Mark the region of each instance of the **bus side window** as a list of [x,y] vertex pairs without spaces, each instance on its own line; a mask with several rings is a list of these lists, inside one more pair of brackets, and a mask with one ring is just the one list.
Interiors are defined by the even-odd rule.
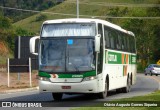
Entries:
[[111,49],[114,49],[115,48],[114,37],[112,33],[110,32],[109,31],[109,36]]
[[[122,34],[122,45],[124,45],[124,47],[123,51],[127,51],[127,38],[125,37],[128,37],[124,34]],[[123,48],[123,47],[122,46],[122,48]]]
[[111,42],[111,49],[119,49],[119,45],[118,36],[116,32],[117,31],[111,30],[110,36]]
[[110,42],[109,35],[107,27],[104,27],[104,31],[105,43],[105,48],[110,48]]
[[103,24],[98,24],[98,34],[102,35],[100,36],[102,37],[103,36],[102,25]]
[[130,42],[131,52],[134,53],[135,53],[135,41],[133,36],[130,36]]
[[133,52],[133,45],[132,42],[133,44],[131,36],[127,36],[129,37],[129,40],[130,52]]
[[120,45],[120,50],[122,50],[123,52],[124,48],[124,44],[122,35],[119,31],[118,36],[118,37]]
[[101,39],[100,43],[101,41],[100,46],[100,53],[98,55],[98,63],[97,61],[98,65],[98,70],[97,68],[98,74],[102,73],[103,65],[103,33],[102,24],[98,24],[98,34],[101,34]]
[[121,50],[121,39],[118,32],[115,32],[116,38],[116,49]]
[[133,39],[133,53],[136,53],[136,44],[135,46],[136,42],[134,37],[132,37]]
[[124,46],[125,47],[123,35],[121,32],[119,35],[121,39],[121,48],[123,52],[125,50]]
[[125,47],[125,51],[128,51],[127,39],[127,35],[125,33],[124,35]]
[[126,35],[127,43],[127,51],[130,52],[131,52],[131,47],[130,40],[130,36],[128,35]]

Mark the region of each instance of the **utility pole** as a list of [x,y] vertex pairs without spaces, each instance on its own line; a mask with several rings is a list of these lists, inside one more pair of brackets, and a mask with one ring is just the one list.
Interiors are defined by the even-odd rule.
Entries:
[[79,18],[79,0],[77,0],[77,18]]

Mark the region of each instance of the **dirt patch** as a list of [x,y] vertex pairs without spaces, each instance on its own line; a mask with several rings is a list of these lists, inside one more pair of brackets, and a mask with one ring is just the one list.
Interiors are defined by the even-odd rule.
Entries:
[[[29,73],[20,73],[19,77],[20,76],[18,80],[18,73],[10,73],[10,87],[8,87],[8,76],[7,72],[0,72],[0,92],[8,90],[19,89],[26,88],[30,88],[29,75]],[[36,79],[37,73],[38,72],[32,72],[32,87],[37,87],[38,85],[38,80]]]
[[0,42],[0,55],[5,55],[9,53],[9,51],[5,43],[1,41]]

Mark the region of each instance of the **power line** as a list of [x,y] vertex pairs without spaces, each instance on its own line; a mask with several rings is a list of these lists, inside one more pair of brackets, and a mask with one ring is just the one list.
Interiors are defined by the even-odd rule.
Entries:
[[[7,7],[0,6],[0,8],[4,9],[13,10],[22,11],[26,12],[41,13],[47,14],[58,15],[68,16],[72,16],[76,17],[77,15],[76,14],[72,14],[58,13],[43,11],[39,11],[33,10],[21,9],[17,8]],[[160,17],[121,17],[107,16],[101,16],[87,15],[79,15],[80,17],[95,18],[103,18],[118,19],[160,19]]]
[[16,8],[10,7],[8,7],[0,6],[0,8],[4,9],[13,10],[21,11],[30,12],[38,13],[42,11],[31,10],[25,9]]
[[[144,7],[142,8],[149,7],[160,7],[160,4],[136,4],[122,3],[113,3],[99,2],[88,2],[90,3],[86,2],[79,2],[79,4],[92,5],[96,5],[110,7]],[[73,1],[74,2],[68,1],[64,2],[67,3],[75,3],[73,4],[77,3]]]
[[38,13],[42,13],[55,14],[61,15],[72,16],[77,16],[74,14],[70,14],[60,13],[56,13],[44,11],[33,10],[23,9],[10,7],[6,7],[0,6],[0,8],[4,9],[13,10],[21,11],[28,12]]

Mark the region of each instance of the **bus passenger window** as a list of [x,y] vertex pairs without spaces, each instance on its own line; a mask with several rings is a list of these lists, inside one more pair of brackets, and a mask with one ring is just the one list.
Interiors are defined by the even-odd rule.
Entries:
[[121,36],[118,34],[120,33],[117,34],[118,40],[118,45],[119,45],[118,49],[121,50],[122,50],[122,43]]
[[131,51],[133,53],[135,53],[135,41],[133,36],[128,37],[131,39],[129,39]]
[[114,39],[114,38],[111,33],[109,33],[110,43],[111,49],[114,49],[115,48]]
[[124,40],[122,32],[119,36],[120,36],[121,40],[121,47],[122,51],[126,50],[124,48]]
[[131,49],[129,41],[130,39],[129,40],[130,36],[127,35],[126,37],[127,37],[126,41],[127,39],[127,51],[130,52],[131,52]]
[[103,33],[102,24],[98,24],[98,34],[101,34],[101,38],[100,49],[100,53],[98,53],[98,63],[97,61],[98,65],[98,70],[97,68],[98,74],[102,73],[103,67]]
[[123,47],[122,48],[124,47],[123,51],[127,51],[127,41],[126,37],[128,37],[124,34],[122,34],[122,43]]
[[121,48],[121,43],[119,37],[117,33],[115,33],[115,37],[116,45],[116,49],[120,50]]
[[110,41],[109,37],[108,32],[106,27],[104,31],[105,43],[105,48],[110,48],[110,42],[109,39]]
[[117,49],[118,46],[119,48],[118,40],[116,32],[112,30],[111,33],[111,38],[110,36],[111,40],[111,48],[113,49]]

